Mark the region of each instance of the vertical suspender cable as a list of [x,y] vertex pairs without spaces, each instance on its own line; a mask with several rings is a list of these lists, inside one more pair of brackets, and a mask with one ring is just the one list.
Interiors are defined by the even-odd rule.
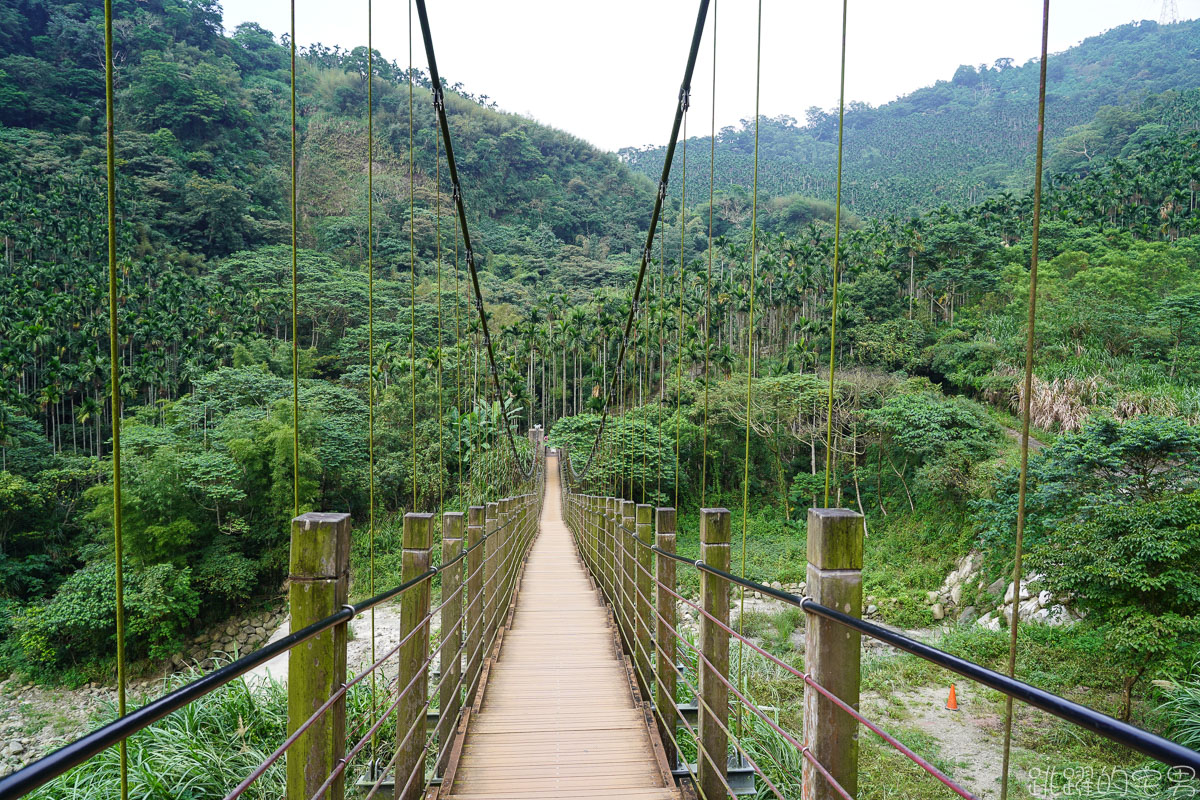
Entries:
[[704,508],[706,500],[709,393],[709,361],[711,309],[711,284],[713,257],[713,217],[715,158],[715,107],[717,66],[717,0],[713,0],[713,55],[712,102],[710,140],[710,169],[707,270],[705,279],[703,376],[704,387],[702,438],[702,460],[700,494],[700,506]]
[[437,359],[437,405],[438,453],[439,457],[438,472],[438,514],[442,514],[444,499],[444,437],[442,433],[443,411],[442,385],[443,375],[442,367],[443,329],[442,278],[441,231],[440,225],[441,217],[440,165],[441,156],[440,139],[440,130],[435,129],[435,174],[436,196],[435,233],[437,304],[437,345],[434,352]]
[[[749,286],[749,300],[747,334],[747,367],[746,420],[744,441],[743,491],[741,537],[741,577],[745,577],[748,520],[749,464],[754,358],[754,337],[755,285],[757,266],[757,189],[759,165],[759,147],[761,67],[762,0],[758,1],[756,45],[755,121],[752,193],[751,252]],[[746,684],[743,670],[744,648],[739,639],[738,648],[738,678],[744,689]],[[739,622],[739,634],[743,633],[745,590],[743,586],[740,597]],[[738,707],[737,724],[741,735],[741,703]]]
[[840,222],[841,210],[844,116],[846,43],[848,0],[843,0],[843,23],[842,30],[838,130],[837,168],[835,196],[835,230],[832,281],[831,335],[827,411],[827,425],[824,503],[825,508],[829,506],[830,490],[830,480],[834,445],[833,440],[833,421],[836,338],[836,324],[838,305],[838,288],[841,226]]
[[455,313],[456,376],[456,399],[455,404],[459,413],[456,422],[456,449],[458,460],[458,474],[457,493],[464,501],[464,507],[471,504],[462,495],[463,470],[462,447],[462,420],[464,415],[465,397],[462,375],[462,360],[463,354],[461,346],[462,339],[461,322],[461,290],[459,274],[458,227],[457,210],[454,209],[454,237]]
[[681,391],[682,363],[684,350],[683,341],[684,254],[685,250],[686,208],[686,167],[687,145],[687,113],[690,98],[685,96],[684,103],[684,113],[682,122],[681,193],[680,219],[681,223],[678,293],[678,313],[676,383],[676,416],[674,498],[673,505],[678,509],[679,499],[681,408]]
[[[368,122],[368,221],[367,244],[368,296],[368,450],[369,536],[369,589],[371,597],[376,595],[375,575],[375,483],[374,460],[374,415],[376,396],[375,373],[374,324],[373,211],[373,178],[374,156],[373,119],[373,13],[372,0],[367,1],[368,52],[367,100]],[[371,607],[370,617],[371,635],[371,662],[376,662],[376,625],[375,608]],[[373,725],[377,714],[376,675],[372,671],[371,680],[371,721]],[[374,765],[377,746],[377,735],[372,734],[372,765]]]
[[[659,312],[660,364],[660,390],[658,416],[659,441],[661,444],[663,411],[665,404],[665,378],[666,374],[665,349],[666,290],[665,277],[665,225],[660,230],[659,240],[660,248],[660,272],[658,314]],[[661,495],[661,481],[662,475],[660,458],[660,464],[658,472],[657,490]]]
[[[614,371],[606,397],[611,398],[618,385],[618,378],[626,353],[628,337],[632,328],[634,310],[644,284],[647,266],[651,258],[653,241],[665,200],[668,181],[686,102],[687,97],[690,93],[690,86],[710,0],[700,0],[677,107],[668,143],[645,244],[641,252],[638,272],[633,291],[634,302],[627,317]],[[606,426],[608,416],[606,404],[589,456],[582,470],[575,469],[573,463],[567,462],[571,471],[578,479],[586,475],[597,452]]]
[[[505,394],[502,388],[500,375],[496,364],[495,351],[483,306],[483,299],[466,218],[464,201],[457,170],[444,102],[444,94],[435,56],[425,0],[417,0],[417,10],[422,28],[422,34],[430,71],[429,76],[446,154],[447,166],[461,227],[468,271],[474,295],[484,346],[492,376],[492,383],[502,410],[500,422],[503,428],[516,469],[526,477],[534,475],[536,465],[532,458],[528,470],[523,466],[515,442],[507,415],[503,414],[503,401]],[[410,0],[410,62],[411,58],[411,4]]]
[[290,88],[291,138],[290,142],[291,154],[291,187],[290,191],[291,223],[291,300],[292,322],[292,360],[293,462],[293,515],[299,515],[299,413],[298,390],[298,325],[297,230],[297,153],[296,64],[295,0],[290,1],[290,69],[291,83]]
[[[108,262],[110,374],[112,434],[113,512],[116,622],[116,643],[118,715],[124,717],[127,710],[125,657],[125,626],[124,609],[121,444],[120,353],[117,294],[115,134],[114,72],[112,23],[113,17],[111,0],[104,0],[106,131],[107,225]],[[122,738],[119,747],[121,798],[128,799],[128,758],[126,741]]]
[[[1035,168],[1035,175],[1030,272],[1022,404],[1022,430],[1020,444],[1020,465],[1018,495],[1018,508],[1013,575],[1014,596],[1019,603],[1019,590],[1022,574],[1023,541],[1026,519],[1026,506],[1031,415],[1032,383],[1035,337],[1039,244],[1043,175],[1045,108],[1047,88],[1048,33],[1050,0],[1043,0],[1043,11]],[[1013,698],[1008,694],[1005,704],[1005,721],[1002,772],[1001,800],[1007,799],[1013,718]],[[1015,678],[1018,625],[1019,616],[1015,601],[1011,614],[1007,674]]]
[[408,73],[408,160],[409,194],[410,272],[410,348],[409,355],[411,375],[411,436],[412,458],[412,511],[416,511],[417,499],[416,381],[417,375],[415,344],[415,304],[415,253],[414,202],[413,93],[412,21],[412,0],[409,0],[408,29],[409,58]]

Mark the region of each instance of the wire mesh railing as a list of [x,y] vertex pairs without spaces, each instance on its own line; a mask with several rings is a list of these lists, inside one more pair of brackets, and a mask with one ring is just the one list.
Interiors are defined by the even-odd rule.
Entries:
[[[852,798],[858,793],[857,726],[861,725],[929,776],[962,798],[975,798],[974,793],[863,714],[859,707],[861,637],[865,635],[1151,757],[1183,776],[1200,775],[1200,754],[1165,738],[878,625],[861,620],[862,524],[858,514],[836,509],[812,509],[809,519],[807,595],[802,596],[740,577],[729,570],[729,512],[724,509],[700,509],[700,559],[687,558],[675,552],[676,510],[577,492],[568,484],[569,471],[562,469],[563,512],[585,564],[609,603],[642,691],[656,718],[659,735],[675,759],[676,773],[690,780],[703,800],[754,794],[788,800],[798,796]],[[774,654],[731,624],[729,595],[739,591],[755,592],[806,612],[803,668]],[[751,656],[802,686],[803,723],[788,727],[777,712],[757,702],[746,678],[750,665],[731,664],[730,650]],[[763,737],[774,737],[803,762],[799,785],[792,785],[795,771],[776,751],[758,745]],[[689,598],[675,579],[679,564],[700,573],[699,599]],[[695,621],[695,635],[680,622],[681,608]]]
[[[402,583],[359,603],[348,603],[350,522],[348,514],[304,514],[293,521],[289,601],[293,631],[136,709],[0,779],[0,799],[17,798],[43,787],[97,755],[284,655],[288,656],[288,735],[224,797],[228,800],[242,796],[283,760],[289,798],[343,797],[347,773],[361,767],[364,774],[359,780],[369,798],[386,786],[399,797],[417,797],[442,776],[462,711],[478,688],[480,671],[494,648],[524,560],[539,528],[544,484],[544,459],[537,457],[538,467],[528,492],[460,512],[404,515]],[[400,638],[356,675],[347,676],[348,626],[356,617],[389,603],[400,605]],[[394,674],[381,682],[382,698],[357,719],[347,719],[347,698],[384,673],[385,669]],[[433,524],[440,517],[442,528],[442,564],[432,564]],[[435,578],[440,578],[441,598],[433,600]],[[437,643],[432,642],[434,621],[439,623]]]

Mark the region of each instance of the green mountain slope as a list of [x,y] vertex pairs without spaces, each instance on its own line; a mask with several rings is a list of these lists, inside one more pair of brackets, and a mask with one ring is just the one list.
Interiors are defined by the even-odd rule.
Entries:
[[[861,216],[909,215],[943,205],[971,204],[1004,189],[1022,189],[1031,183],[1039,67],[1036,59],[1015,67],[1008,58],[989,66],[960,66],[953,76],[874,109],[865,103],[849,103],[845,119],[844,199]],[[1110,146],[1135,132],[1130,124],[1168,123],[1144,105],[1148,96],[1200,86],[1200,20],[1164,26],[1145,21],[1114,28],[1050,58],[1048,68],[1047,132],[1051,171],[1071,168],[1092,155],[1085,145],[1102,142]],[[763,119],[760,132],[760,187],[772,195],[800,194],[832,201],[836,166],[837,116],[812,107],[803,126],[790,117]],[[715,176],[718,187],[748,186],[752,173],[753,128],[726,128],[718,134]],[[698,136],[688,149],[688,192],[694,198],[706,197],[709,171],[709,140]],[[635,170],[652,177],[660,174],[664,148],[626,148],[618,154]],[[1100,128],[1098,136],[1080,139],[1078,127],[1095,121]],[[678,196],[682,182],[675,178],[670,189]]]

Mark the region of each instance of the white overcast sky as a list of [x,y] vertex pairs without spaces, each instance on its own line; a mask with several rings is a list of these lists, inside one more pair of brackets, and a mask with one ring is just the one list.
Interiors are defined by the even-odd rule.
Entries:
[[[441,75],[474,93],[488,95],[502,107],[572,133],[604,149],[666,143],[697,8],[694,0],[427,0]],[[1003,56],[1021,62],[1039,54],[1042,0],[849,0],[846,96],[878,105],[938,79],[948,79],[960,63],[990,63]],[[768,115],[788,114],[801,120],[809,106],[836,107],[841,5],[838,1],[763,0],[761,113]],[[717,0],[717,128],[753,117],[756,0]],[[1051,0],[1050,51],[1064,50],[1086,37],[1136,19],[1158,19],[1163,0]],[[367,0],[296,0],[297,42],[354,47],[366,44]],[[408,3],[403,0],[374,2],[374,46],[385,58],[409,63]],[[289,30],[289,0],[223,0],[225,26],[231,32],[240,22],[255,21],[278,35]],[[707,134],[712,111],[712,9],[694,80],[689,135]],[[1176,0],[1181,20],[1200,16],[1200,0]],[[414,9],[413,60],[423,69],[426,61]]]

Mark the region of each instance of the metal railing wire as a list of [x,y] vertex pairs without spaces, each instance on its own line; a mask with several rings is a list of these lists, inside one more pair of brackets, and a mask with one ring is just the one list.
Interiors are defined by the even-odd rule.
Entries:
[[[976,796],[803,671],[771,653],[656,577],[633,553],[639,548],[719,578],[725,585],[759,593],[845,627],[948,670],[1159,761],[1168,766],[1200,773],[1200,754],[1173,741],[926,644],[799,595],[771,587],[644,541],[623,522],[619,504],[616,518],[608,512],[608,498],[601,498],[599,510],[570,486],[568,467],[561,468],[564,516],[575,537],[576,544],[610,604],[631,652],[644,653],[646,649],[636,637],[638,602],[651,609],[654,620],[695,655],[698,663],[712,672],[740,704],[801,754],[841,797],[851,797],[801,741],[760,708],[747,693],[714,666],[701,649],[667,620],[626,571],[626,563],[635,563],[637,572],[650,577],[658,592],[662,590],[762,658],[795,677],[959,796],[968,799]],[[783,796],[758,763],[746,753],[741,740],[715,717],[737,752],[777,798]],[[657,663],[668,664],[703,709],[709,710],[697,688],[678,665],[666,658],[662,642],[653,640]],[[705,752],[700,738],[675,701],[676,711],[700,756],[715,766],[720,759]],[[677,753],[683,752],[678,739],[671,733],[677,726],[662,717],[656,703],[651,706]],[[654,685],[659,692],[667,688],[658,667],[652,676],[640,675],[645,685]],[[721,780],[731,797],[736,793],[723,774]],[[631,658],[635,671],[640,673],[639,658]],[[684,764],[699,790],[691,765]]]
[[[112,746],[122,742],[196,700],[215,691],[307,641],[389,601],[394,600],[462,562],[475,549],[485,545],[488,539],[515,526],[516,542],[495,570],[490,593],[485,587],[482,612],[473,628],[468,628],[459,649],[460,656],[477,629],[487,623],[487,612],[508,601],[513,576],[509,575],[523,559],[539,523],[540,499],[532,493],[519,496],[522,502],[511,511],[509,519],[468,547],[464,546],[455,557],[389,589],[357,603],[345,605],[335,613],[283,637],[202,676],[89,733],[17,771],[0,778],[0,799],[16,798],[37,789]],[[238,797],[283,756],[294,743],[356,685],[377,670],[435,618],[451,600],[447,597],[422,617],[408,634],[361,673],[341,685],[249,775],[226,796],[227,800]],[[432,651],[393,704],[344,757],[326,783],[326,789],[365,746],[419,678],[429,679],[429,665],[445,645],[445,639]],[[486,643],[481,636],[475,651],[488,652],[498,634],[494,633]],[[496,551],[466,578],[474,577],[495,556]],[[466,607],[480,603],[477,595],[464,603],[464,620]],[[469,677],[464,670],[459,676],[460,691]],[[431,692],[423,711],[431,707],[435,693]],[[445,680],[443,676],[434,687],[435,692]],[[466,591],[466,579],[460,590]]]

